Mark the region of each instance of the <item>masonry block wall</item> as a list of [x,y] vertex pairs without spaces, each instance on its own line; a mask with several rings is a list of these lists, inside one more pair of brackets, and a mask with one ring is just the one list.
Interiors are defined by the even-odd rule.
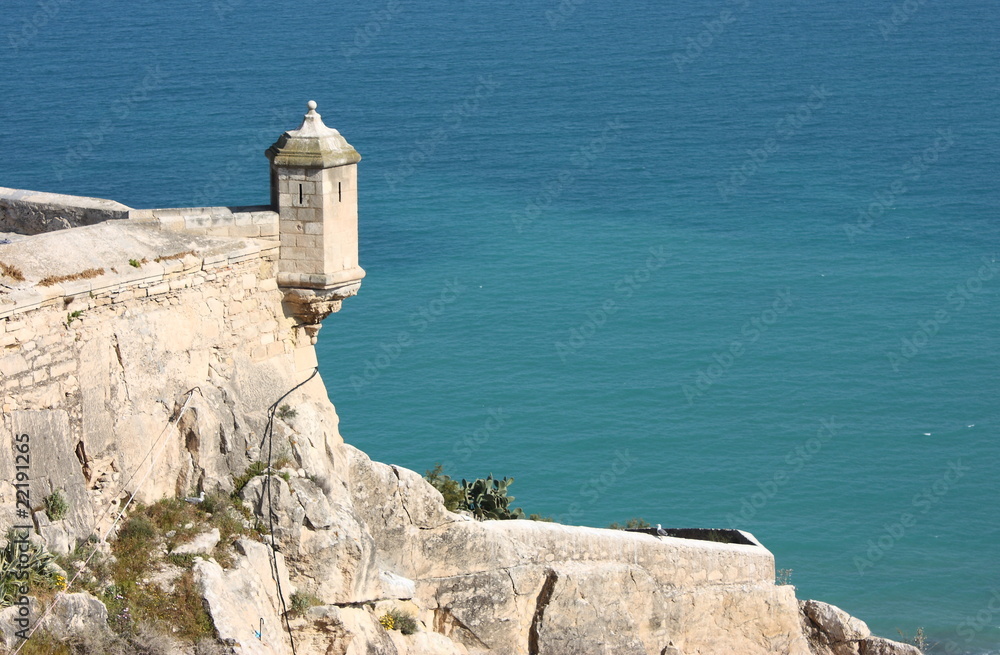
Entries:
[[127,315],[146,315],[148,320],[193,321],[200,327],[196,336],[187,328],[164,334],[166,352],[180,352],[192,369],[193,380],[208,371],[208,367],[221,365],[222,353],[241,353],[253,361],[282,356],[291,358],[298,368],[307,371],[316,365],[315,350],[294,319],[284,316],[281,310],[282,293],[277,289],[274,256],[264,255],[234,263],[225,259],[205,260],[192,256],[185,261],[176,259],[154,278],[99,291],[49,298],[45,304],[0,318],[0,383],[4,413],[21,409],[48,409],[74,405],[73,396],[80,391],[80,381],[76,375],[89,343],[110,331],[109,325]]

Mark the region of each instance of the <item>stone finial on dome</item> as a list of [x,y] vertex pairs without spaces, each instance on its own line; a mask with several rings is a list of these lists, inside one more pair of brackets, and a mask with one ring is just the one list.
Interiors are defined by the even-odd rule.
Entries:
[[322,122],[322,116],[316,111],[317,105],[316,101],[310,100],[307,104],[307,112],[303,117],[303,121],[296,131],[300,136],[305,131],[312,131],[318,134],[324,132],[333,132],[339,135],[338,131],[328,127]]
[[323,123],[321,115],[316,111],[317,103],[311,100],[307,104],[307,111],[299,128],[285,132],[265,153],[275,166],[310,168],[327,168],[357,163],[362,158],[336,129],[330,128]]

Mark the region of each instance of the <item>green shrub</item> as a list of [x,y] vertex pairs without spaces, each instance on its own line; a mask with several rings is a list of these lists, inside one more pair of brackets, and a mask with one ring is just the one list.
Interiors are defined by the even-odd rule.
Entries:
[[57,490],[43,499],[46,514],[50,520],[55,521],[62,520],[67,514],[69,508],[67,503],[59,490]]
[[152,539],[156,534],[155,527],[150,518],[143,514],[136,514],[131,517],[124,523],[119,531],[117,543],[121,544],[144,543]]
[[306,613],[310,607],[321,605],[322,601],[318,598],[310,594],[302,592],[296,592],[291,595],[289,613],[293,616],[300,616]]
[[260,461],[255,461],[250,464],[246,471],[242,474],[233,478],[234,486],[233,497],[236,497],[242,491],[252,478],[264,474],[267,469],[267,463]]
[[214,515],[225,511],[232,506],[232,499],[227,494],[215,492],[206,494],[201,502],[195,505],[197,509],[205,513]]
[[391,609],[381,616],[379,622],[386,630],[398,630],[405,635],[409,635],[416,632],[418,626],[416,620],[412,615],[397,609]]
[[279,407],[277,412],[277,416],[282,420],[287,421],[296,417],[297,415],[297,410],[293,409],[288,404],[284,404]]
[[528,516],[529,520],[541,522],[555,522],[553,518],[549,517],[544,517],[538,514],[532,514]]
[[465,495],[459,483],[448,475],[444,474],[442,465],[438,462],[433,470],[425,471],[424,478],[443,495],[445,507],[450,511],[455,511],[464,507]]
[[642,518],[635,517],[628,519],[622,526],[616,522],[611,523],[608,527],[610,529],[623,530],[630,529],[643,529],[652,528],[651,524]]
[[294,458],[289,444],[286,443],[277,448],[272,461],[272,469],[276,470],[288,467],[297,468],[296,462]]

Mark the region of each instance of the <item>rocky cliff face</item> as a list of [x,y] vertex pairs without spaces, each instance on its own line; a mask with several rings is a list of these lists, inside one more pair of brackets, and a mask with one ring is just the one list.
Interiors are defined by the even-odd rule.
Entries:
[[[375,462],[341,439],[337,414],[318,375],[310,332],[289,309],[275,280],[273,243],[168,234],[158,225],[126,220],[31,237],[0,247],[0,262],[23,279],[4,278],[9,298],[37,289],[41,299],[34,306],[0,302],[0,363],[5,447],[0,449],[0,529],[17,523],[15,435],[30,435],[30,487],[34,529],[49,550],[67,552],[92,535],[103,536],[131,495],[148,506],[160,499],[237,491],[234,479],[270,454],[282,474],[253,476],[237,493],[248,511],[247,524],[273,525],[275,554],[268,539],[236,535],[216,545],[193,546],[188,574],[213,623],[215,652],[288,654],[326,654],[493,654],[658,653],[829,654],[910,652],[901,646],[871,638],[864,624],[821,604],[799,604],[791,586],[775,586],[773,557],[762,545],[725,544],[527,521],[480,522],[445,511],[440,494],[410,470]],[[78,593],[46,602],[89,604],[87,630],[96,631],[105,619],[95,598]],[[41,500],[57,490],[68,503],[66,517],[50,521]],[[391,611],[409,612],[417,621],[412,635],[384,627]],[[0,628],[9,647],[16,647],[16,607],[0,613]],[[49,631],[69,636],[72,616],[57,610],[44,618]],[[295,613],[283,630],[284,611],[294,593],[319,603]],[[209,652],[208,647],[174,639],[167,652]],[[61,292],[39,284],[44,277],[66,278]],[[109,285],[118,270],[143,274]],[[268,422],[277,400],[289,407]],[[93,278],[73,277],[82,270],[104,270]],[[60,254],[40,263],[39,252]],[[36,604],[33,622],[45,611]]]

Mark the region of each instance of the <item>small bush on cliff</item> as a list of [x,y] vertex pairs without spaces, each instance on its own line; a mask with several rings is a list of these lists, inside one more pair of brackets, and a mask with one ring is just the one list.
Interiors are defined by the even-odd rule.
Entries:
[[312,607],[324,604],[319,598],[307,593],[297,591],[291,595],[289,613],[293,616],[302,616]]
[[251,479],[264,473],[267,469],[266,462],[256,461],[250,464],[246,471],[242,474],[233,478],[234,486],[234,491],[231,493],[234,498],[238,496],[240,492],[244,489]]
[[64,324],[68,329],[74,320],[78,319],[82,316],[83,312],[82,310],[77,310],[72,312],[67,313],[67,318]]
[[417,630],[417,624],[416,620],[412,615],[397,609],[391,609],[380,617],[379,621],[380,625],[387,630],[399,630],[402,634],[407,635],[414,634]]
[[72,274],[56,276],[48,276],[39,280],[38,285],[46,287],[65,282],[83,279],[91,279],[99,276],[104,275],[105,271],[102,267],[97,269],[88,269]]
[[16,281],[25,281],[23,275],[20,269],[15,266],[10,265],[0,262],[0,276],[6,276]]
[[897,628],[897,630],[903,643],[914,644],[919,650],[924,651],[928,646],[927,639],[923,627],[918,627],[913,638],[907,638],[903,631]]
[[445,507],[450,511],[455,511],[463,507],[465,496],[459,483],[444,473],[442,465],[438,462],[433,469],[425,472],[424,477],[431,485],[441,493],[444,498]]
[[[510,503],[516,498],[507,495],[508,489],[513,482],[513,478],[496,479],[490,474],[486,479],[477,479],[470,482],[464,479],[460,483],[444,473],[442,465],[438,462],[433,469],[425,472],[424,478],[442,494],[445,506],[450,511],[466,510],[480,520],[490,519],[503,520],[526,518],[524,512],[519,508],[511,508]],[[534,514],[527,518],[533,520],[549,521],[553,519]]]
[[47,516],[50,520],[55,521],[62,520],[67,514],[69,508],[66,501],[58,489],[51,494],[43,499],[44,508]]

